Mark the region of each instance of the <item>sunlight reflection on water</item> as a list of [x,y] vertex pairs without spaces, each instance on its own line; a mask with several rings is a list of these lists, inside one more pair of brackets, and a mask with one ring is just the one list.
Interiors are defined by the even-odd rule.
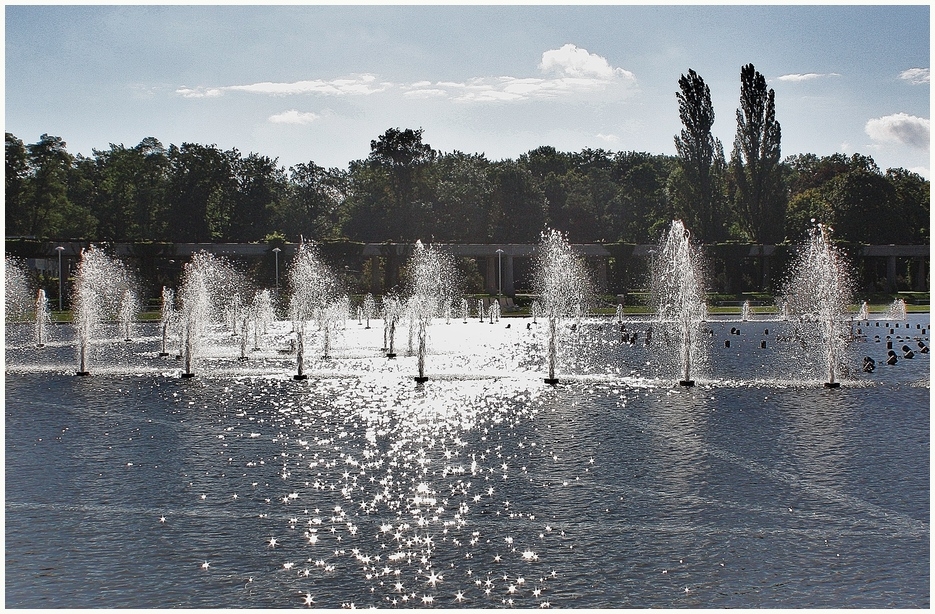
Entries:
[[902,377],[855,380],[849,388],[831,391],[789,380],[758,381],[739,371],[708,378],[693,389],[681,389],[643,372],[623,376],[584,352],[566,360],[564,380],[556,387],[544,385],[523,331],[503,341],[518,348],[513,358],[490,353],[468,363],[444,346],[430,358],[437,377],[415,386],[405,363],[367,359],[363,350],[296,383],[272,358],[265,368],[206,372],[187,382],[155,369],[101,370],[88,379],[50,370],[11,369],[6,376],[6,600],[12,607],[363,607],[776,607],[926,607],[929,603],[929,436],[927,364],[903,365]]

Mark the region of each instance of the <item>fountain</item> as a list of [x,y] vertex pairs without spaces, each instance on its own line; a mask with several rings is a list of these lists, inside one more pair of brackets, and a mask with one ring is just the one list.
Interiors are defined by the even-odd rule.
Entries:
[[273,307],[271,294],[269,289],[263,289],[255,293],[251,306],[250,311],[253,322],[254,342],[253,351],[260,351],[259,340],[260,335],[266,333],[270,324],[275,320],[275,316]]
[[417,241],[409,263],[409,291],[408,308],[411,314],[410,335],[411,340],[413,325],[418,339],[417,361],[419,374],[415,377],[416,382],[423,383],[428,379],[425,373],[425,360],[427,348],[428,328],[432,320],[446,305],[450,305],[456,283],[455,268],[449,256],[429,246]]
[[200,350],[202,340],[208,326],[220,319],[219,314],[225,314],[224,308],[234,302],[243,283],[243,275],[237,271],[225,260],[203,251],[193,255],[191,261],[184,266],[182,285],[179,293],[181,306],[179,315],[184,367],[181,378],[194,378],[194,366]]
[[347,312],[345,301],[339,299],[317,310],[317,317],[319,329],[322,333],[322,359],[331,359],[332,336],[339,326]]
[[371,329],[370,320],[374,317],[375,311],[375,302],[372,294],[368,293],[364,298],[362,308],[363,315],[366,321],[365,329]]
[[[138,320],[132,342],[111,322],[93,345],[95,378],[62,377],[72,364],[72,344],[52,342],[36,352],[32,325],[6,324],[7,606],[32,607],[53,603],[73,607],[419,607],[738,607],[926,606],[929,601],[929,464],[928,457],[930,376],[930,341],[927,314],[910,313],[895,364],[887,364],[882,339],[857,338],[837,359],[852,369],[834,373],[844,389],[831,394],[801,375],[801,339],[815,355],[818,318],[802,318],[792,291],[787,295],[789,322],[760,312],[739,333],[736,316],[710,316],[692,332],[709,357],[690,362],[697,388],[680,388],[656,356],[681,360],[677,315],[614,314],[614,306],[588,313],[586,291],[568,289],[586,275],[571,246],[550,234],[541,250],[542,276],[565,282],[542,292],[532,311],[542,326],[517,313],[495,325],[440,326],[450,294],[433,291],[437,267],[409,263],[402,289],[411,306],[435,304],[416,318],[420,376],[433,381],[413,386],[417,358],[389,362],[379,350],[379,333],[356,326],[339,329],[348,309],[342,295],[310,291],[321,279],[295,274],[288,288],[303,288],[276,319],[267,290],[247,292],[224,267],[196,255],[175,294],[164,288],[163,322]],[[183,383],[155,352],[179,337],[169,305],[203,305],[194,327],[197,382]],[[292,382],[295,356],[318,351],[331,328],[332,359],[296,367],[313,385]],[[387,295],[382,304],[387,351],[397,300]],[[236,338],[231,336],[229,311],[236,292],[242,297]],[[69,340],[76,328],[67,322],[55,327],[56,337]],[[35,571],[50,561],[56,563],[53,582]],[[249,333],[257,352],[239,363]],[[156,567],[139,552],[158,548]],[[542,384],[549,358],[554,384]],[[302,346],[284,352],[282,341]],[[67,544],[83,544],[75,557]]]
[[859,311],[857,315],[857,321],[867,321],[869,318],[869,306],[867,301],[863,301],[860,306]]
[[819,224],[810,231],[808,243],[798,254],[782,290],[783,302],[788,308],[789,317],[793,321],[795,336],[801,340],[806,353],[814,346],[816,355],[823,358],[823,370],[828,375],[824,386],[828,388],[840,387],[837,377],[848,341],[849,333],[847,306],[850,302],[852,283],[847,271],[843,257],[831,242],[830,237],[832,229],[825,225]]
[[548,376],[544,382],[553,385],[557,383],[556,372],[558,337],[558,325],[562,318],[578,316],[591,298],[591,288],[584,262],[573,250],[562,233],[554,229],[543,234],[539,249],[536,276],[536,285],[540,295],[541,313],[548,319],[547,350]]
[[888,308],[884,315],[884,320],[905,321],[907,317],[907,313],[905,301],[900,298],[896,298]]
[[38,348],[43,348],[47,340],[47,325],[51,324],[51,313],[44,289],[38,289],[35,311],[35,322],[36,344]]
[[210,304],[207,276],[211,266],[213,257],[204,252],[194,255],[192,261],[185,265],[183,280],[180,292],[181,305],[180,314],[180,327],[182,342],[181,354],[184,361],[184,370],[180,377],[185,378],[194,377],[194,363],[202,331],[209,316]]
[[[299,245],[289,271],[289,282],[292,293],[290,301],[290,312],[296,335],[296,373],[292,379],[299,380],[307,379],[304,369],[304,353],[306,324],[330,304],[338,298],[338,286],[337,279],[331,270],[321,259],[316,246],[308,242],[304,242]],[[325,352],[329,350],[330,315],[323,328],[325,336]],[[319,315],[319,323],[323,323],[323,318]]]
[[122,305],[126,303],[133,304],[132,286],[128,270],[117,260],[110,257],[102,250],[92,245],[87,249],[82,250],[77,272],[75,277],[74,304],[74,319],[78,342],[78,368],[75,375],[84,376],[89,375],[90,347],[99,330],[103,319],[119,317]]
[[741,321],[745,322],[749,320],[752,314],[751,305],[749,300],[745,300],[742,305],[741,312]]
[[395,295],[389,294],[383,297],[384,312],[383,316],[384,320],[384,348],[387,360],[396,358],[394,343],[395,343],[395,332],[396,324],[400,316],[401,308],[398,300]]
[[118,320],[121,332],[123,333],[125,342],[132,341],[133,326],[134,320],[139,310],[137,303],[136,295],[131,289],[127,288],[122,295],[118,309]]
[[408,325],[407,329],[408,333],[407,353],[409,357],[415,354],[414,342],[417,329],[418,308],[414,303],[414,299],[411,297],[405,301],[404,313],[408,316]]
[[25,319],[31,307],[31,298],[33,294],[31,289],[30,276],[23,262],[10,256],[5,256],[5,321],[17,321]]
[[161,340],[161,349],[157,356],[162,357],[169,357],[168,346],[168,338],[170,328],[176,320],[176,313],[174,308],[175,292],[170,288],[163,286],[162,291],[161,312],[160,310]]
[[674,220],[661,243],[652,265],[652,301],[656,309],[656,319],[665,336],[672,340],[677,349],[677,353],[663,356],[665,362],[675,357],[680,376],[679,385],[684,386],[694,386],[692,375],[702,369],[706,360],[706,355],[701,336],[701,326],[708,316],[704,299],[704,277],[700,250],[690,243],[690,234],[681,220]]

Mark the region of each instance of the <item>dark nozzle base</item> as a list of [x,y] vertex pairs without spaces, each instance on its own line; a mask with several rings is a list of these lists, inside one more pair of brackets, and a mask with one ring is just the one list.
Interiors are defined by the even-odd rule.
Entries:
[[544,382],[551,385],[555,385],[559,382],[558,378],[544,378]]
[[685,387],[693,387],[695,384],[694,380],[680,380],[678,385]]
[[835,389],[840,387],[840,383],[838,382],[825,382],[823,387],[830,389]]
[[183,372],[180,376],[184,379],[189,379],[195,377],[195,373],[191,372]]
[[87,371],[76,371],[75,375],[78,376],[89,376],[91,372]]
[[294,375],[293,376],[293,380],[297,381],[306,380],[309,378],[306,374],[296,374]]
[[158,355],[158,357],[168,357],[170,354],[167,352],[159,352]]
[[397,355],[395,354],[397,353],[387,353],[386,356],[387,359],[395,359]]
[[416,383],[422,384],[428,381],[429,378],[426,376],[415,376],[414,379]]

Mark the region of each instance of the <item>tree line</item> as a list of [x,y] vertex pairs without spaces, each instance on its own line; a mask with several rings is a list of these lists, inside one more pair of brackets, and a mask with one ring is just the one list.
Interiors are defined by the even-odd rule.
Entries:
[[166,146],[152,136],[131,147],[113,144],[88,156],[70,154],[62,137],[44,134],[31,145],[6,132],[6,235],[58,240],[208,242],[241,242],[346,239],[369,242],[422,240],[454,243],[536,242],[546,227],[563,230],[572,242],[654,243],[673,218],[683,219],[697,240],[707,243],[731,241],[775,243],[800,241],[814,220],[832,225],[839,240],[868,243],[929,243],[929,180],[902,168],[881,170],[870,156],[798,154],[781,159],[781,128],[775,114],[775,94],[752,64],[741,69],[740,104],[736,111],[737,130],[729,160],[711,130],[715,117],[707,84],[693,69],[680,77],[676,94],[683,128],[675,137],[676,155],[594,149],[566,153],[544,145],[512,159],[490,160],[483,154],[437,151],[423,140],[423,129],[390,128],[370,142],[370,155],[343,168],[323,168],[312,161],[284,168],[276,158],[193,143]]

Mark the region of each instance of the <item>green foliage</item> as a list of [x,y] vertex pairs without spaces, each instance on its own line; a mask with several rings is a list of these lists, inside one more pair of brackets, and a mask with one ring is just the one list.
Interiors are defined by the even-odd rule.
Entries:
[[[675,141],[685,147],[679,156],[595,149],[564,153],[543,145],[512,160],[489,161],[483,154],[441,153],[422,141],[422,130],[390,129],[372,142],[369,157],[350,162],[347,169],[325,169],[311,161],[285,169],[268,156],[191,143],[165,146],[151,136],[132,148],[116,143],[87,157],[70,155],[62,138],[45,135],[30,145],[6,133],[6,235],[60,240],[196,242],[298,241],[300,236],[320,243],[348,239],[367,242],[412,241],[468,243],[514,242],[538,243],[543,229],[554,228],[566,234],[570,242],[654,244],[675,217],[685,220],[693,235],[708,242],[725,239],[745,241],[758,236],[752,221],[762,221],[748,209],[732,218],[725,210],[727,194],[733,194],[739,211],[744,207],[743,191],[756,184],[754,169],[764,166],[741,148],[728,173],[716,139],[709,169],[711,207],[699,205],[699,169],[691,170],[687,127]],[[803,153],[778,164],[766,180],[767,207],[782,206],[775,219],[786,219],[771,241],[800,241],[814,219],[832,225],[841,240],[874,243],[927,243],[929,239],[929,181],[904,169],[881,171],[870,157],[858,154],[821,157]],[[681,95],[686,102],[699,96],[690,89]],[[704,89],[696,102],[705,108]]]
[[741,69],[741,90],[740,107],[736,111],[737,129],[730,164],[734,205],[739,220],[749,239],[757,243],[774,243],[781,240],[787,196],[780,166],[780,151],[781,131],[780,124],[775,118],[775,91],[767,88],[765,78],[749,63]]
[[715,114],[708,87],[697,73],[690,69],[687,75],[682,75],[679,81],[680,91],[676,94],[679,104],[679,115],[683,125],[682,131],[675,138],[678,166],[669,179],[669,190],[676,216],[680,218],[692,229],[695,236],[702,242],[711,242],[724,238],[724,210],[722,178],[725,166],[723,147],[718,139],[713,138],[711,131],[715,118]]
[[787,241],[801,241],[816,221],[832,226],[836,239],[855,243],[875,243],[916,244],[929,242],[929,182],[917,174],[901,169],[889,169],[884,175],[870,157],[857,154],[847,157],[841,153],[826,157],[808,156],[796,156],[786,161],[787,173],[791,185],[802,189],[791,197],[786,217],[785,234]]

